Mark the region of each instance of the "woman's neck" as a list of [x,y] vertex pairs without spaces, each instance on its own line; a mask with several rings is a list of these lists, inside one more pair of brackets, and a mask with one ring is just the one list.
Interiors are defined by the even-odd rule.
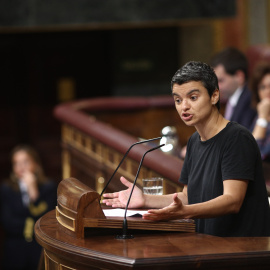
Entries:
[[200,136],[202,142],[210,139],[216,135],[222,130],[225,128],[229,121],[226,119],[218,112],[219,113],[210,118],[207,122],[202,125],[199,125],[195,127]]

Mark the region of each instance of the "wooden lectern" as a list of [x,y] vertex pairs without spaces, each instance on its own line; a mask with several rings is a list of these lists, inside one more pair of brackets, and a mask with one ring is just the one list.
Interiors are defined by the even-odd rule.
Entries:
[[[101,198],[99,194],[75,178],[69,178],[62,180],[58,186],[57,197],[56,217],[61,229],[66,233],[77,238],[85,238],[85,228],[122,228],[123,222],[123,217],[105,217],[102,209],[100,203]],[[176,231],[191,232],[195,232],[195,225],[193,220],[188,219],[163,222],[156,222],[144,220],[140,217],[128,217],[127,220],[129,229],[146,230]]]
[[[128,217],[128,229],[137,229],[135,238],[120,240],[114,236],[115,228],[122,228],[123,218],[105,217],[100,202],[100,195],[75,178],[63,179],[58,188],[58,204],[56,209],[46,214],[35,223],[35,235],[36,239],[44,249],[44,265],[46,270],[61,269],[85,270],[112,269],[153,269],[157,270],[164,269],[199,269],[203,270],[214,269],[225,270],[230,269],[236,270],[270,269],[270,237],[232,237],[226,238],[194,233],[194,223],[190,221],[166,222],[157,222],[145,221],[138,217]],[[142,230],[154,230],[145,232]],[[110,228],[104,230],[99,228]]]

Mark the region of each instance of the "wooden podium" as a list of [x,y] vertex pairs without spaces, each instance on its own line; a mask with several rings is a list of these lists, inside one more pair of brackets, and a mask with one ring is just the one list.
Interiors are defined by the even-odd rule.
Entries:
[[180,269],[221,270],[249,270],[253,269],[270,270],[270,237],[252,237],[224,238],[194,233],[159,231],[148,231],[144,232],[139,230],[134,239],[129,239],[119,240],[114,237],[114,232],[110,231],[105,232],[101,232],[96,228],[92,228],[89,235],[84,238],[76,238],[64,232],[60,227],[53,210],[38,220],[35,226],[35,237],[44,250],[45,270],[88,270],[107,269],[118,270],[145,269],[158,270],[169,269],[176,270]]
[[[85,238],[85,230],[88,228],[122,228],[123,224],[123,217],[105,217],[102,209],[100,205],[100,195],[96,192],[75,178],[68,178],[61,181],[58,187],[57,196],[56,218],[61,229],[66,233],[77,238]],[[193,220],[187,219],[164,222],[156,222],[144,220],[140,217],[127,217],[128,227],[129,229],[138,230],[149,230],[172,231],[195,232],[195,225]]]
[[76,269],[80,270],[115,269],[151,269],[155,270],[168,269],[197,269],[204,270],[215,269],[230,270],[270,269],[270,237],[248,237],[226,238],[194,233],[194,222],[147,222],[139,218],[128,218],[129,228],[137,233],[133,239],[116,239],[115,234],[116,230],[121,230],[123,218],[106,218],[100,205],[100,195],[74,178],[69,178],[62,181],[58,187],[58,204],[56,209],[46,214],[35,223],[35,238],[44,249],[44,265],[46,270],[58,270]]

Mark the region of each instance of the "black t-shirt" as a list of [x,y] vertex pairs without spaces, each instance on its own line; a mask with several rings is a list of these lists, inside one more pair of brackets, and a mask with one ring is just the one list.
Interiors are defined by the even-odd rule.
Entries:
[[249,180],[247,191],[244,201],[239,213],[235,214],[231,214],[215,218],[196,219],[196,228],[197,232],[218,236],[270,236],[270,210],[267,195],[265,181],[263,175],[261,156],[256,142],[251,133],[245,128],[235,122],[229,122],[223,130],[207,141],[201,141],[198,133],[196,131],[191,137],[187,145],[187,152],[179,181],[188,186],[188,200],[189,204],[193,204],[207,201],[215,198],[223,194],[223,181],[230,179],[238,179]]

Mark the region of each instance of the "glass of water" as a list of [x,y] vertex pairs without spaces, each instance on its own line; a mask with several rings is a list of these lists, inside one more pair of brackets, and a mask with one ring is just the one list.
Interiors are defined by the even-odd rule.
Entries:
[[152,178],[142,179],[143,185],[143,192],[144,194],[161,195],[163,194],[163,178],[159,177],[154,177]]

